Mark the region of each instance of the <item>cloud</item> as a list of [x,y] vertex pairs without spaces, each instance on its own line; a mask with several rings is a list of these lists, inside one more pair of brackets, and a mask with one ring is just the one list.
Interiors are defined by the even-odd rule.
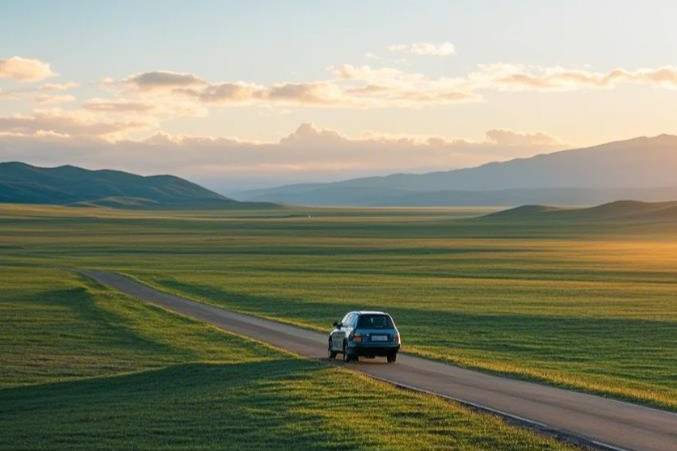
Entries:
[[423,74],[407,72],[395,68],[383,67],[378,68],[367,65],[360,66],[356,66],[349,64],[343,64],[336,66],[331,66],[329,69],[338,80],[359,81],[373,83],[396,84],[410,83],[419,82],[427,79]]
[[[426,136],[394,136],[375,133],[360,137],[348,137],[336,131],[324,129],[307,123],[276,142],[259,143],[227,138],[176,136],[160,133],[142,141],[120,140],[114,142],[101,139],[97,134],[110,133],[116,126],[109,124],[92,131],[93,125],[79,118],[57,117],[44,115],[31,118],[16,118],[8,125],[6,117],[0,120],[0,160],[19,160],[42,165],[75,164],[93,168],[116,168],[142,173],[175,173],[223,190],[231,190],[290,182],[304,182],[400,172],[420,172],[464,167],[521,156],[528,156],[559,148],[538,139],[509,140],[496,134],[482,142]],[[522,137],[548,136],[546,134],[509,132]]]
[[81,106],[86,110],[97,112],[116,113],[143,113],[151,111],[153,109],[153,105],[137,101],[122,99],[103,99],[95,98],[87,101]]
[[177,93],[186,95],[202,102],[214,104],[243,103],[248,102],[255,98],[262,89],[261,87],[253,84],[248,84],[237,82],[227,82],[208,85],[200,89],[188,89],[176,90]]
[[284,83],[271,86],[265,93],[264,98],[269,100],[307,104],[335,104],[347,101],[346,95],[340,87],[332,83],[326,82],[314,82],[312,83]]
[[368,100],[367,104],[385,106],[389,105],[405,107],[410,106],[420,106],[432,104],[448,104],[478,100],[479,96],[471,91],[464,79],[447,77],[431,78],[417,72],[407,72],[393,68],[375,68],[367,65],[359,66],[345,64],[329,68],[335,77],[350,86],[346,88],[346,92],[358,99],[363,98]]
[[325,82],[297,83],[279,83],[268,87],[240,82],[208,84],[200,89],[185,89],[175,90],[175,94],[183,94],[205,103],[217,105],[240,104],[273,104],[277,103],[299,105],[321,105],[332,104],[340,102],[342,93],[335,85]]
[[486,137],[489,142],[493,142],[500,146],[542,147],[547,148],[561,146],[562,144],[557,138],[541,132],[533,133],[525,133],[504,129],[493,129],[486,132]]
[[293,132],[279,141],[280,146],[287,147],[297,146],[314,148],[314,147],[330,145],[343,145],[351,141],[336,131],[321,129],[310,123],[303,123]]
[[72,102],[77,100],[75,96],[63,93],[80,85],[71,81],[66,83],[47,83],[37,87],[18,87],[10,90],[0,91],[0,98],[25,99],[31,99],[41,105],[51,105]]
[[0,78],[16,80],[22,82],[32,82],[39,81],[52,76],[56,75],[52,70],[49,64],[35,59],[29,59],[15,56],[7,59],[0,59]]
[[416,73],[407,73],[393,68],[374,68],[363,66],[342,65],[328,68],[334,78],[307,82],[281,82],[264,85],[239,81],[217,82],[208,82],[194,74],[180,74],[172,72],[159,71],[137,74],[119,81],[107,80],[106,85],[120,88],[126,96],[136,95],[145,98],[152,98],[154,102],[165,102],[168,98],[178,99],[208,106],[227,106],[250,105],[269,106],[280,105],[289,106],[355,108],[390,107],[406,107],[430,104],[446,104],[473,100],[478,97],[457,87],[458,80],[445,78],[432,79]]
[[[654,68],[627,69],[619,68],[603,72],[574,68],[530,66],[500,63],[480,66],[474,71],[458,76],[431,77],[425,74],[391,67],[357,66],[346,64],[328,67],[327,79],[298,82],[277,82],[262,84],[240,81],[211,82],[195,74],[161,71],[138,73],[119,80],[106,80],[105,84],[113,89],[109,98],[94,97],[68,109],[38,110],[31,114],[0,117],[0,132],[5,133],[32,135],[42,132],[117,140],[130,136],[140,136],[159,130],[161,122],[178,118],[207,116],[212,108],[221,107],[255,106],[289,111],[293,108],[345,108],[350,109],[413,108],[481,101],[493,91],[532,91],[543,92],[588,89],[611,89],[622,84],[640,84],[646,86],[677,89],[677,67],[669,66]],[[77,97],[66,92],[79,86],[73,82],[20,86],[0,92],[0,98],[33,101],[41,108],[75,102]],[[488,131],[486,141],[494,146],[556,146],[558,142],[543,134],[526,134],[497,129]]]
[[40,86],[40,90],[46,92],[60,92],[70,90],[79,87],[79,83],[73,82],[67,82],[63,83],[47,83]]
[[175,89],[186,88],[197,86],[206,85],[206,82],[192,74],[180,73],[168,71],[154,71],[133,75],[121,81],[121,84],[142,91],[171,91]]
[[73,95],[65,94],[40,94],[35,97],[36,102],[42,105],[53,105],[73,102],[77,99]]
[[438,43],[422,42],[417,43],[392,45],[387,48],[392,52],[396,52],[421,56],[447,56],[455,54],[455,46],[449,42]]
[[36,136],[46,133],[53,133],[61,136],[107,138],[112,139],[121,137],[133,130],[147,127],[151,124],[141,121],[100,119],[81,111],[68,111],[56,108],[56,109],[39,110],[29,115],[18,114],[9,116],[0,117],[0,133],[7,133],[29,137]]
[[[603,73],[573,68],[531,66],[499,63],[478,66],[477,70],[458,76],[430,77],[424,74],[391,67],[358,66],[347,64],[329,66],[329,79],[299,82],[278,82],[267,85],[241,81],[210,82],[194,74],[158,71],[135,74],[119,81],[107,80],[106,85],[118,88],[118,93],[131,98],[133,102],[156,105],[154,110],[160,111],[170,104],[182,106],[176,111],[205,113],[199,107],[263,106],[349,108],[365,109],[372,108],[417,108],[433,105],[446,105],[483,100],[487,91],[556,91],[586,89],[608,89],[623,83],[631,83],[670,88],[677,88],[677,68],[668,66],[652,69],[615,69]],[[418,51],[427,51],[423,45],[419,43]],[[111,106],[111,111],[123,107]]]
[[607,72],[595,72],[587,70],[558,67],[548,67],[507,64],[494,64],[490,65],[481,65],[478,72],[471,73],[468,77],[470,82],[475,84],[477,88],[489,88],[498,90],[531,91],[556,91],[586,89],[608,89],[624,83],[631,83],[649,85],[668,88],[677,88],[677,67],[669,66],[651,69],[643,69],[631,70],[620,68],[613,69]]

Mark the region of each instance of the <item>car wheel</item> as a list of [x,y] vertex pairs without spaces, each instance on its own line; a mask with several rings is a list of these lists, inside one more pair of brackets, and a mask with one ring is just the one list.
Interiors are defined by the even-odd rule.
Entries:
[[343,353],[342,351],[343,357],[343,361],[347,363],[352,361],[354,358],[352,354],[349,354],[348,350],[347,343],[344,342],[343,347]]
[[387,355],[387,362],[390,363],[395,363],[397,358],[397,353],[392,353]]
[[329,340],[328,349],[328,353],[329,353],[328,357],[330,360],[334,360],[336,358],[337,352],[332,350],[332,348],[333,348],[331,339]]

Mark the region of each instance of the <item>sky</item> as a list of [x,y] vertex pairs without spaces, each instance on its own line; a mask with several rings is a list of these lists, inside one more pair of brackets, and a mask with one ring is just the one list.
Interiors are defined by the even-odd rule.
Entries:
[[225,192],[290,183],[336,180],[360,176],[450,169],[641,136],[677,132],[677,5],[672,1],[391,1],[133,1],[2,1],[0,10],[0,161],[16,160],[41,165],[75,164],[90,168],[116,168],[146,174],[173,173]]

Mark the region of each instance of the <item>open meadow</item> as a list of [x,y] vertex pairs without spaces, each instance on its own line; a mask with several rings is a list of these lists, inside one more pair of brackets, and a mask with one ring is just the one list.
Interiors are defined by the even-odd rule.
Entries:
[[[122,272],[157,287],[198,300],[323,331],[349,309],[384,309],[393,314],[402,333],[404,351],[469,367],[526,378],[677,410],[677,231],[667,224],[563,224],[493,223],[467,219],[487,211],[478,209],[335,209],[296,209],[257,211],[161,212],[7,205],[0,207],[0,266],[3,272],[3,317],[15,311],[14,331],[3,338],[3,362],[0,379],[4,387],[162,368],[172,363],[236,358],[213,341],[177,344],[169,337],[141,341],[147,348],[133,346],[134,354],[127,348],[128,340],[141,340],[135,335],[112,336],[100,343],[99,330],[60,329],[54,332],[37,325],[35,333],[57,347],[48,336],[56,332],[61,350],[79,346],[67,342],[92,333],[91,356],[85,353],[73,361],[60,362],[60,352],[43,347],[32,333],[24,342],[11,342],[18,331],[29,333],[24,318],[50,320],[50,310],[77,308],[82,317],[105,322],[113,335],[124,328],[110,317],[110,309],[136,309],[140,316],[124,319],[125,327],[149,328],[142,319],[156,310],[125,301],[118,306],[99,287],[96,292],[108,300],[100,312],[88,286],[70,271],[79,268],[96,268]],[[251,355],[264,351],[248,344]]]
[[[438,448],[469,449],[564,449],[568,446],[508,424],[494,416],[477,413],[434,397],[403,391],[345,370],[303,359],[131,299],[70,271],[71,260],[55,258],[57,248],[48,249],[47,235],[70,248],[72,258],[84,243],[114,245],[88,226],[74,231],[75,218],[64,222],[45,210],[48,226],[35,228],[36,236],[13,220],[3,219],[0,276],[2,288],[0,292],[0,419],[0,449],[96,449],[101,448],[224,449],[335,449],[340,448],[385,449]],[[125,228],[115,223],[117,239],[124,238]],[[35,210],[21,210],[42,223]],[[373,434],[373,424],[379,424],[379,433]],[[19,237],[19,229],[29,233]],[[107,259],[95,257],[103,265]]]

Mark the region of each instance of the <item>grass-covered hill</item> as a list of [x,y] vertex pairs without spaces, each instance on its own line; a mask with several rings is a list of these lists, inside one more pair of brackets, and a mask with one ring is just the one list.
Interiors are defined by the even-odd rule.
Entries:
[[[260,204],[235,201],[181,178],[170,175],[144,176],[113,170],[89,170],[73,166],[62,166],[51,168],[38,167],[19,162],[0,163],[0,203],[16,203],[103,206],[114,208],[222,208],[255,207]],[[269,208],[272,204],[261,205]]]
[[644,202],[628,200],[623,200],[586,208],[562,208],[539,205],[528,205],[497,212],[484,216],[480,220],[493,220],[526,222],[553,221],[584,221],[588,222],[623,221],[677,222],[677,201],[667,202]]

